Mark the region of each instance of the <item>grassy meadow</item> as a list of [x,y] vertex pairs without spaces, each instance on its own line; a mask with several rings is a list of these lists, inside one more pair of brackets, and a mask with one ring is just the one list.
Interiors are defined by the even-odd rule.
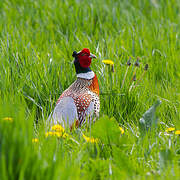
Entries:
[[[180,34],[180,0],[174,0],[42,0],[0,0],[0,179],[4,180],[15,179],[135,179],[180,179],[180,135],[178,135],[180,128]],[[91,69],[96,73],[99,81],[101,109],[97,123],[71,131],[68,129],[62,129],[58,132],[48,133],[51,129],[47,126],[47,118],[54,107],[59,96],[76,78],[72,54],[74,50],[79,51],[84,48],[88,48],[98,58],[92,61]],[[111,65],[106,65],[102,62],[105,58],[114,61],[114,73]],[[151,107],[152,114],[147,115],[143,114]],[[140,67],[134,65],[139,56]],[[161,101],[161,103],[155,110],[152,106]],[[131,66],[127,65],[128,58],[131,57]],[[148,71],[143,69],[148,64]]]

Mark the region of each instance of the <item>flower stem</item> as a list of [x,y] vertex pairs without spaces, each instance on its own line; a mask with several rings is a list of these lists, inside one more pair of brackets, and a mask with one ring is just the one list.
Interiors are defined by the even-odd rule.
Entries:
[[129,66],[128,66],[125,73],[124,78],[122,82],[121,89],[122,89],[127,75],[128,69],[129,71]]

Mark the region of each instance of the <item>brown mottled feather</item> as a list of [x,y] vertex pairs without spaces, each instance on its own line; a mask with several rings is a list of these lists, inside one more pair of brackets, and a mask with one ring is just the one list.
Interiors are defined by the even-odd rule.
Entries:
[[98,80],[96,76],[96,74],[93,79],[88,80],[88,79],[79,78],[66,90],[63,93],[58,100],[56,104],[58,104],[63,97],[68,97],[68,96],[72,97],[77,108],[78,118],[78,123],[76,120],[76,126],[78,126],[82,124],[85,120],[86,116],[86,112],[91,102],[94,102],[94,111],[95,115],[98,115],[100,106],[99,97],[99,89]]

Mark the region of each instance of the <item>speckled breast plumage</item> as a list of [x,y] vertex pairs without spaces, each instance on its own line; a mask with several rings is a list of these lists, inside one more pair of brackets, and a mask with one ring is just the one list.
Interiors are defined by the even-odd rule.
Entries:
[[[68,120],[69,117],[69,123],[70,127],[76,120],[76,126],[81,126],[87,119],[91,121],[94,116],[97,117],[99,114],[100,107],[99,92],[99,88],[98,81],[96,75],[91,79],[90,80],[81,78],[77,78],[77,79],[68,89],[64,91],[58,100],[55,109],[53,113],[54,123],[56,124],[60,123],[61,125],[63,120],[64,120],[66,124]],[[69,112],[67,112],[68,110],[64,113],[62,110],[62,106],[64,106],[64,105],[69,108]],[[58,111],[61,111],[61,115],[62,113],[67,114],[63,116],[65,117],[59,116],[58,118]],[[70,103],[66,105],[62,103],[67,103],[70,102]],[[65,101],[70,98],[70,101]],[[58,108],[59,105],[59,110]]]

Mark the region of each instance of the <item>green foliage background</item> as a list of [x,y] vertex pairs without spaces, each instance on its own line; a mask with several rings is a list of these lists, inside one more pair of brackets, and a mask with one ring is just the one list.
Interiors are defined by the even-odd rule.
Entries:
[[[173,134],[165,137],[164,132],[167,127],[174,127],[180,130],[180,81],[180,68],[179,64],[180,50],[180,0],[174,0],[128,0],[96,0],[89,1],[83,0],[0,0],[0,7],[0,142],[0,179],[90,179],[142,179],[147,178],[178,179],[180,175],[179,158],[180,148],[179,137]],[[97,75],[99,80],[101,105],[100,118],[90,129],[83,129],[70,133],[74,140],[68,139],[44,138],[45,129],[44,125],[48,116],[53,109],[59,96],[76,78],[73,64],[72,51],[78,51],[85,47],[89,48],[98,58],[92,62],[92,69]],[[142,138],[138,129],[139,120],[145,112],[158,98],[163,102],[157,110],[158,122],[158,128],[149,132]],[[149,69],[138,86],[129,92],[129,87],[134,69],[131,65],[123,88],[121,87],[125,72],[127,68],[126,63],[130,55],[134,64],[138,55],[140,59],[140,66],[137,70],[137,80],[141,77],[145,63],[149,63]],[[83,139],[81,130],[87,135],[100,138],[102,142],[97,145],[88,143]],[[102,59],[113,59],[115,72],[110,72],[106,66],[101,63]],[[1,119],[5,117],[13,117],[13,123],[6,123]],[[118,134],[118,124],[126,130],[124,135]],[[31,141],[33,137],[39,137],[39,143],[34,145]]]

